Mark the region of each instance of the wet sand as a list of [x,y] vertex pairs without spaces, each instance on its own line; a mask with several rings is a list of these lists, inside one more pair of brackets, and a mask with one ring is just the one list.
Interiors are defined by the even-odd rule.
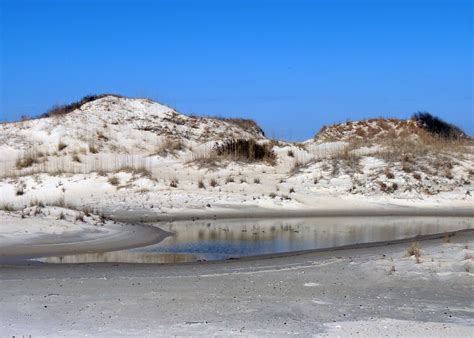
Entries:
[[[20,244],[16,243],[9,245],[0,245],[0,262],[36,257],[56,255],[62,255],[93,252],[103,252],[115,250],[120,250],[154,244],[159,242],[168,236],[168,233],[156,227],[142,224],[123,224],[117,224],[107,225],[108,231],[104,233],[92,233],[89,231],[76,232],[66,236],[54,235],[45,235],[33,238]],[[30,219],[29,222],[34,222],[34,219]]]

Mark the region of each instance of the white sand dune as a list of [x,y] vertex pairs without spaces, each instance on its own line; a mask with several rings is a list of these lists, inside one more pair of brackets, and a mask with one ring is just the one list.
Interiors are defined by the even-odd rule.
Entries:
[[[281,215],[335,215],[364,213],[379,214],[407,213],[467,213],[474,208],[474,158],[472,142],[450,147],[435,148],[418,142],[424,132],[412,121],[378,119],[345,123],[324,128],[314,139],[299,143],[269,140],[253,121],[185,116],[168,107],[149,100],[106,96],[84,104],[68,114],[0,125],[0,210],[17,210],[44,205],[57,205],[79,210],[85,209],[121,218],[148,220],[203,217],[242,217],[250,214],[262,216]],[[267,144],[276,156],[273,164],[263,161],[235,161],[228,158],[216,158],[213,148],[229,139],[255,139],[258,144]],[[408,139],[417,150],[405,145],[407,153],[397,154],[398,149],[383,141],[391,136],[393,141]],[[0,219],[0,232],[7,233],[16,227],[4,212]],[[27,220],[19,220],[25,223],[28,231],[34,230]]]

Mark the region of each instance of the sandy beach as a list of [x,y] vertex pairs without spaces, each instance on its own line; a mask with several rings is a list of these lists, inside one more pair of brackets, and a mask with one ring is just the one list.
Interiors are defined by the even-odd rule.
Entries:
[[448,243],[441,238],[420,241],[421,260],[418,264],[414,257],[407,256],[408,242],[373,247],[308,253],[274,257],[206,263],[152,265],[108,264],[72,264],[21,266],[2,266],[0,275],[2,307],[0,311],[2,333],[9,335],[46,335],[52,332],[59,335],[73,335],[77,334],[106,335],[122,334],[143,336],[200,334],[241,335],[276,335],[297,334],[323,336],[376,335],[406,335],[429,336],[433,334],[448,336],[469,336],[474,326],[472,307],[474,303],[472,281],[474,232],[466,231],[453,235]]

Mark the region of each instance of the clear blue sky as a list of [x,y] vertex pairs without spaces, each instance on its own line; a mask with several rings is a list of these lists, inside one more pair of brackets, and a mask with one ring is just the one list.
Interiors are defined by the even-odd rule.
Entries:
[[426,110],[460,126],[474,136],[473,83],[473,1],[192,1],[43,1],[1,0],[1,89],[0,106],[1,120],[14,120],[23,115],[38,115],[53,105],[76,100],[87,94],[109,92],[131,96],[148,97],[173,107],[184,113],[247,117],[256,119],[269,136],[298,140],[309,138],[324,124],[360,118],[385,116],[405,118],[419,110]]

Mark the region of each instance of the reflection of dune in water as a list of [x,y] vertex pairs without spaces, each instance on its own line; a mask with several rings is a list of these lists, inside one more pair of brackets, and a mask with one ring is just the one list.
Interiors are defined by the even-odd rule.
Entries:
[[87,263],[98,262],[121,263],[168,263],[191,262],[203,258],[209,260],[225,259],[231,257],[237,257],[305,250],[330,248],[348,245],[396,240],[423,235],[437,234],[465,229],[474,229],[474,218],[457,217],[347,217],[333,218],[307,218],[291,219],[237,220],[172,222],[156,224],[160,228],[173,234],[159,243],[126,251],[119,251],[100,253],[93,253],[43,258],[39,261],[50,263]]
[[463,229],[474,228],[474,219],[465,217],[370,217],[336,218],[309,218],[278,220],[273,219],[257,220],[241,220],[207,221],[163,223],[155,224],[160,228],[174,234],[155,246],[162,246],[191,241],[211,241],[215,240],[234,241],[260,241],[280,239],[288,241],[301,240],[326,243],[330,245],[335,244],[351,244],[355,241],[369,242],[382,241],[419,235],[439,233]]
[[394,240],[414,237],[418,235],[428,235],[464,229],[474,228],[474,219],[465,217],[350,217],[336,218],[313,218],[285,219],[205,221],[164,223],[156,224],[161,228],[174,234],[158,244],[133,250],[144,252],[173,252],[202,254],[208,259],[219,259],[232,256],[252,255],[312,249],[328,248],[346,245]]
[[93,253],[72,255],[40,258],[39,261],[46,263],[95,263],[99,262],[112,263],[173,263],[194,262],[199,259],[195,255],[187,254],[161,253],[157,254],[126,251],[113,251],[115,252]]

